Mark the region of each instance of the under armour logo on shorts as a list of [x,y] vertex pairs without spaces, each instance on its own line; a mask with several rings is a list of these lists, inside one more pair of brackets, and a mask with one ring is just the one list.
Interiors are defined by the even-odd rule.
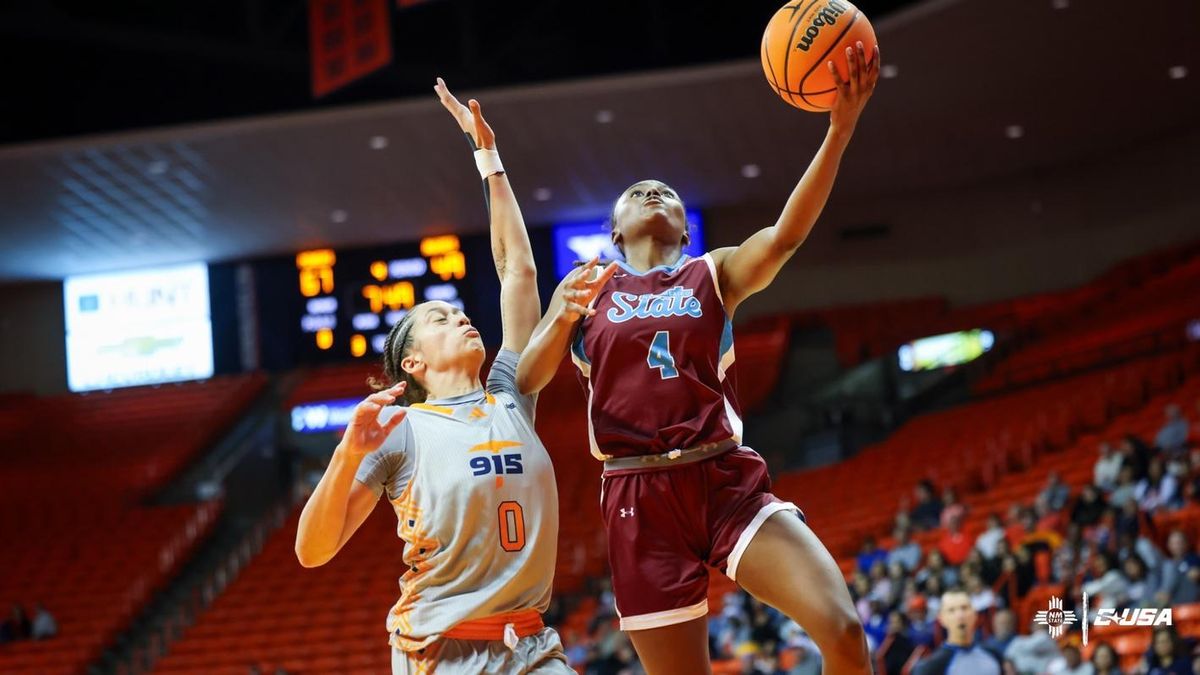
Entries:
[[630,517],[634,516],[634,507],[627,508],[629,509],[623,508],[619,509],[621,519],[622,518]]

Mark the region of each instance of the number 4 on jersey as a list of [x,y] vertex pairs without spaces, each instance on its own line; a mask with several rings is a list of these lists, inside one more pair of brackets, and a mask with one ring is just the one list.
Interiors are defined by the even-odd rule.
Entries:
[[670,351],[669,331],[657,331],[651,342],[647,358],[647,363],[650,368],[659,370],[662,379],[670,379],[678,376],[678,371]]

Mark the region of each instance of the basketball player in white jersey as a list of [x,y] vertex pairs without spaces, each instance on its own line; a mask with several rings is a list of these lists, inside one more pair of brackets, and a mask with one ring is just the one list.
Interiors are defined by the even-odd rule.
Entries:
[[484,387],[479,378],[486,351],[478,333],[460,308],[437,301],[419,304],[391,329],[384,351],[384,374],[392,385],[361,401],[325,473],[301,514],[296,545],[297,557],[306,568],[326,563],[344,546],[385,492],[398,517],[398,534],[405,544],[401,595],[388,616],[393,674],[441,673],[570,674],[558,634],[542,624],[541,615],[549,603],[556,558],[558,523],[557,491],[549,456],[534,431],[534,397],[520,395],[515,384],[515,366],[541,314],[532,251],[516,199],[496,153],[494,135],[475,100],[463,107],[439,79],[435,91],[472,142],[489,199],[493,256],[501,282],[503,342]]

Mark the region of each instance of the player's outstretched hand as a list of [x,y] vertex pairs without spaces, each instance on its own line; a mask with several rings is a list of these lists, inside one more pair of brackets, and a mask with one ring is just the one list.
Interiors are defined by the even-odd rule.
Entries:
[[351,420],[346,429],[340,444],[341,449],[350,456],[360,458],[378,449],[384,441],[406,416],[407,411],[404,407],[396,411],[386,423],[380,423],[380,413],[384,407],[393,404],[406,391],[407,383],[402,382],[387,389],[379,391],[367,397],[355,407]]
[[834,78],[838,93],[831,111],[830,125],[837,130],[852,133],[861,113],[872,94],[878,81],[880,70],[880,54],[878,44],[874,47],[872,56],[869,62],[862,41],[857,41],[855,46],[845,48],[850,78],[843,80],[833,61],[828,61],[827,65]]
[[599,258],[595,257],[587,263],[573,270],[564,281],[561,292],[562,305],[556,318],[567,323],[575,323],[585,316],[595,315],[595,310],[588,307],[608,280],[612,277],[618,267],[616,262],[610,263],[602,269],[597,269]]
[[471,135],[477,148],[484,149],[495,149],[495,135],[492,129],[483,116],[480,105],[477,100],[473,99],[468,100],[469,107],[464,105],[450,92],[442,78],[438,77],[434,88],[443,106],[453,115],[463,132]]

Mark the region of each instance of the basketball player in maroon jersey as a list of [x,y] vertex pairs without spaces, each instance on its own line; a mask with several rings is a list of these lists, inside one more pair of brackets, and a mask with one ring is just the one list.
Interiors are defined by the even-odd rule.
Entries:
[[772,496],[766,465],[757,453],[741,445],[742,423],[731,380],[734,355],[731,319],[742,300],[767,286],[808,235],[827,201],[843,153],[878,79],[879,53],[868,62],[861,42],[848,52],[849,80],[838,78],[838,91],[825,141],[789,198],[777,223],[756,233],[739,246],[714,250],[696,259],[682,254],[689,237],[683,203],[669,186],[657,180],[638,181],[618,198],[612,214],[612,238],[626,259],[599,270],[596,259],[566,277],[519,362],[518,385],[525,394],[545,387],[568,351],[579,368],[589,399],[589,433],[592,452],[606,463],[601,494],[617,612],[648,673],[693,675],[710,671],[707,641],[707,564],[724,572],[752,595],[784,612],[807,630],[822,651],[826,674],[870,673],[867,645],[844,580],[832,556],[808,527],[798,507]]

